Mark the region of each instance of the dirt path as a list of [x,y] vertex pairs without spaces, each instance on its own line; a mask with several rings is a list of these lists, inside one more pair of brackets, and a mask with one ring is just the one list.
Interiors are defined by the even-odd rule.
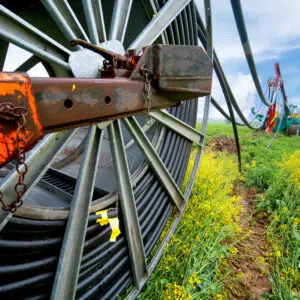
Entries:
[[[232,272],[228,278],[224,283],[229,293],[229,298],[234,300],[241,299],[263,299],[262,294],[267,293],[271,293],[271,284],[268,278],[269,274],[268,253],[270,249],[269,244],[267,240],[265,231],[268,223],[266,218],[257,214],[254,209],[255,205],[254,197],[257,192],[254,187],[248,189],[241,181],[235,183],[233,194],[241,197],[240,203],[243,208],[240,214],[239,226],[241,227],[243,237],[235,246],[238,251],[229,258],[229,267]],[[236,147],[234,138],[220,136],[211,140],[209,146],[213,151],[220,152],[236,153]]]
[[240,218],[239,224],[246,236],[235,246],[238,250],[238,253],[232,257],[231,262],[234,276],[240,279],[235,285],[230,288],[231,299],[263,299],[261,295],[264,293],[271,293],[271,284],[268,278],[269,272],[269,266],[267,262],[267,255],[269,251],[269,244],[266,238],[265,232],[267,224],[267,220],[261,216],[258,217],[254,210],[254,195],[257,193],[254,187],[247,189],[242,182],[237,182],[233,193],[242,196],[240,203],[243,207]]

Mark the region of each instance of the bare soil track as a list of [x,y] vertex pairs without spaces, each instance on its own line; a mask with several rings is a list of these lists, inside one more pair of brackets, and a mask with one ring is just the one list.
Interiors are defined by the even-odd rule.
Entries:
[[234,194],[241,196],[240,204],[244,207],[241,212],[239,224],[244,234],[244,237],[236,246],[238,253],[232,257],[230,263],[232,264],[233,274],[237,276],[239,280],[230,290],[230,299],[263,299],[262,294],[267,293],[271,293],[271,284],[268,277],[269,275],[268,254],[269,250],[269,244],[265,234],[267,223],[267,219],[255,212],[255,202],[254,198],[257,193],[254,187],[248,188],[245,187],[242,182],[238,181],[235,185],[234,190]]
[[[272,293],[271,284],[269,278],[269,272],[268,255],[270,247],[266,237],[266,229],[268,222],[265,216],[259,214],[255,210],[255,196],[259,192],[253,187],[247,188],[242,181],[236,181],[234,187],[233,194],[241,197],[240,204],[243,208],[240,214],[240,220],[238,224],[242,230],[241,239],[235,246],[239,251],[229,259],[229,263],[232,273],[224,282],[230,298],[235,300],[240,299],[263,299],[263,293]],[[232,154],[236,154],[236,146],[234,138],[223,136],[218,136],[210,141],[209,145],[213,152],[227,152]]]
[[236,144],[234,138],[230,137],[223,136],[219,136],[217,137],[212,139],[210,142],[211,147],[212,151],[219,152],[226,152],[235,154],[237,152],[236,149]]

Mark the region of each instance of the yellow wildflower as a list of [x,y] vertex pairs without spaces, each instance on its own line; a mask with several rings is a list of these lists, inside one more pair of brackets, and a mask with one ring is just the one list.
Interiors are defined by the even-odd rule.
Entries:
[[229,251],[232,255],[236,255],[238,253],[238,249],[235,247],[231,248],[230,247]]

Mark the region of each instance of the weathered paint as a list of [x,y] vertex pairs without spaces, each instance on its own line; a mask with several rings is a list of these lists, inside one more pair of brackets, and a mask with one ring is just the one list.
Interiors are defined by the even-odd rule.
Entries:
[[[27,146],[26,151],[33,147],[42,136],[42,126],[39,120],[35,104],[35,99],[32,93],[31,85],[29,77],[27,75],[20,73],[0,73],[0,102],[11,102],[16,106],[25,107],[28,111],[26,117],[25,138],[27,142]],[[15,121],[11,121],[1,120],[0,127],[0,167],[2,166],[17,155],[18,147],[16,129],[17,131],[17,125]]]
[[[26,118],[26,138],[28,146],[27,151],[46,133],[77,127],[102,121],[114,120],[123,117],[146,113],[150,110],[160,109],[176,105],[181,101],[210,94],[212,79],[212,63],[201,47],[189,46],[156,45],[143,48],[142,57],[129,56],[135,52],[127,53],[128,57],[115,54],[120,64],[116,66],[110,66],[113,70],[114,78],[110,78],[110,70],[103,70],[102,74],[109,72],[107,78],[30,78],[26,74],[16,73],[0,73],[0,103],[11,102],[15,105],[27,108],[28,112]],[[0,167],[6,162],[16,156],[17,150],[16,124],[10,121],[1,120],[1,135],[0,146],[1,154]],[[150,101],[146,101],[145,85],[143,73],[146,69],[150,77],[149,95]],[[112,54],[105,50],[99,49],[111,58]]]

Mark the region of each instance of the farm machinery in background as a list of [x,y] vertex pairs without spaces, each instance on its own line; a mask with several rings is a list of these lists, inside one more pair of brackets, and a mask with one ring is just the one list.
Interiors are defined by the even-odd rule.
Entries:
[[254,116],[254,123],[256,123],[257,128],[264,130],[267,132],[280,132],[285,133],[290,136],[295,135],[299,135],[300,127],[300,107],[293,104],[289,104],[286,94],[283,81],[280,70],[279,63],[275,63],[275,77],[268,80],[267,87],[267,96],[270,103],[272,103],[269,107],[261,105],[257,111],[253,106],[250,113]]

